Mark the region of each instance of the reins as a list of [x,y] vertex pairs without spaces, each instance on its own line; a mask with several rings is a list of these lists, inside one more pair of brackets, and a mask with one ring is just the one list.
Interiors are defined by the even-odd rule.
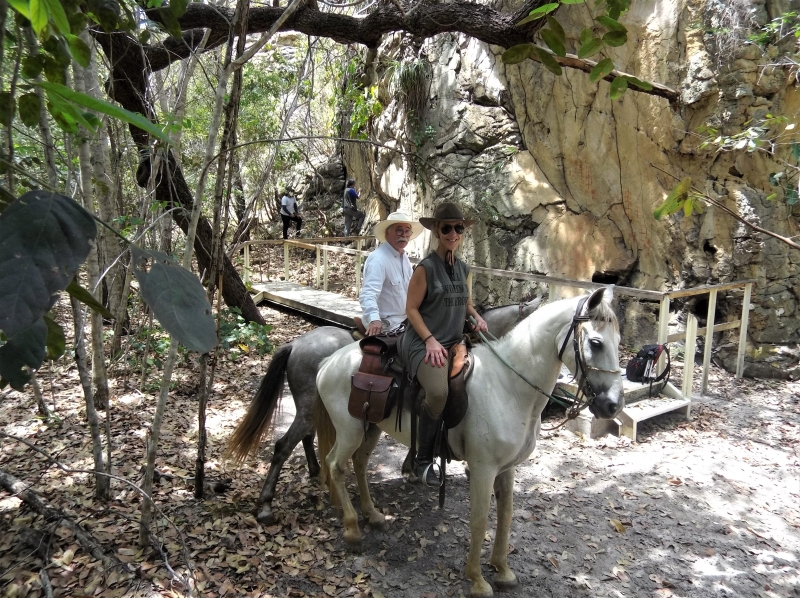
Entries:
[[[582,313],[588,297],[584,297],[580,300],[567,333],[558,354],[559,360],[563,362],[563,354],[571,335],[575,354],[576,372],[573,380],[577,381],[578,392],[574,395],[565,389],[559,389],[567,396],[561,397],[572,401],[571,405],[566,404],[553,394],[545,391],[533,383],[515,368],[502,356],[494,348],[489,340],[498,340],[493,334],[477,331],[478,336],[484,341],[486,347],[507,367],[531,387],[535,390],[567,409],[566,418],[560,423],[551,427],[541,427],[546,431],[556,430],[578,416],[581,411],[592,403],[596,396],[586,377],[586,370],[592,370],[609,373],[618,373],[620,370],[608,370],[589,365],[585,360],[580,339],[583,329],[581,325],[591,319],[589,315]],[[474,318],[470,317],[470,321],[475,324]],[[587,386],[589,392],[585,391]]]

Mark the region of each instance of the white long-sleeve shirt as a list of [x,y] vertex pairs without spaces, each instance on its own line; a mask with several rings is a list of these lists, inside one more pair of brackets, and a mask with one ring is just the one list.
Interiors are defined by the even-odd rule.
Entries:
[[411,263],[406,253],[399,253],[388,243],[383,243],[368,256],[364,266],[363,284],[359,299],[363,314],[361,319],[366,327],[370,322],[378,320],[382,321],[384,332],[393,330],[406,320],[405,307],[408,287],[412,273]]

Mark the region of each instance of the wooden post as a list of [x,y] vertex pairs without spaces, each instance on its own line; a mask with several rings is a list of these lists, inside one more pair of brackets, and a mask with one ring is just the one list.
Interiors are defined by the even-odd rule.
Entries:
[[246,286],[249,282],[250,274],[250,260],[249,243],[244,243],[244,264],[243,281]]
[[712,289],[709,294],[709,302],[707,316],[706,332],[704,339],[704,350],[703,369],[701,389],[701,395],[705,395],[708,387],[708,383],[710,363],[713,340],[715,316],[717,297],[717,289]]
[[696,346],[697,326],[697,319],[693,314],[689,314],[687,320],[685,348],[683,376],[682,393],[685,398],[691,398],[694,366],[694,358]]
[[323,247],[324,254],[323,263],[323,290],[326,291],[328,290],[328,258],[327,243]]
[[740,330],[739,343],[737,357],[736,378],[743,378],[744,359],[746,350],[748,322],[749,318],[749,311],[752,288],[752,283],[747,283],[745,286],[743,301],[742,312],[740,320]]
[[319,244],[316,244],[316,254],[315,277],[315,288],[320,289],[320,248]]
[[[660,305],[658,325],[658,333],[657,344],[663,344],[667,343],[669,319],[670,297],[666,295],[662,297]],[[659,358],[657,371],[660,373],[665,366],[666,356],[663,355]]]
[[[361,262],[362,258],[360,254],[355,255],[355,265],[356,287],[356,295],[360,294],[361,286]],[[356,242],[356,250],[361,251],[363,244],[363,239],[359,238]]]
[[289,244],[285,241],[283,242],[284,256],[284,265],[285,281],[288,282],[289,280]]

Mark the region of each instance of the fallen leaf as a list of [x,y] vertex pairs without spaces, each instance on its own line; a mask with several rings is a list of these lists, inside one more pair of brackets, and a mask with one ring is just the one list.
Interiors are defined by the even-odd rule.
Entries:
[[549,562],[553,565],[556,570],[560,569],[560,565],[557,559],[553,557],[548,557]]
[[610,522],[615,529],[618,533],[625,533],[626,529],[626,528],[621,521],[611,518],[613,519],[609,519]]
[[670,479],[669,478],[668,483],[675,486],[678,486],[683,484],[683,482],[680,478],[674,477]]

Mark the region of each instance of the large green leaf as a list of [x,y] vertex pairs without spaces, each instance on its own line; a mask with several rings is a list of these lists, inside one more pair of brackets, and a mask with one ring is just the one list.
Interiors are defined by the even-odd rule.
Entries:
[[30,371],[35,371],[40,367],[45,357],[48,328],[42,316],[32,324],[20,330],[14,335],[8,338],[6,344],[0,346],[0,379],[7,380],[14,389],[21,391],[31,378]]
[[562,75],[562,69],[558,62],[545,50],[535,46],[534,52],[541,62],[549,71],[558,76]]
[[133,271],[139,283],[142,296],[164,328],[182,344],[191,350],[201,352],[210,351],[217,343],[216,326],[202,285],[196,276],[176,263],[166,254],[153,251],[147,251],[132,245],[133,261]]
[[596,18],[597,21],[607,29],[611,31],[627,32],[627,28],[616,20],[604,15],[603,15]]
[[41,33],[48,25],[48,16],[46,0],[30,0],[30,19],[32,27],[37,34]]
[[691,188],[692,181],[690,177],[685,177],[668,195],[666,199],[654,211],[654,217],[659,220],[662,216],[674,214],[682,208],[685,201],[688,197],[688,193]]
[[54,361],[58,359],[64,354],[66,347],[66,338],[63,328],[48,314],[43,318],[47,327],[46,348],[46,358]]
[[87,256],[97,231],[93,217],[72,199],[62,195],[34,189],[20,197],[0,215],[0,328],[10,340],[16,333],[33,325],[53,306],[60,291],[66,288]]
[[18,107],[20,118],[26,126],[33,127],[39,124],[41,105],[40,98],[34,93],[27,93],[19,97],[19,107]]
[[91,51],[87,44],[80,37],[73,35],[67,35],[66,38],[68,42],[69,51],[72,56],[82,67],[87,68],[89,65],[91,57]]
[[502,59],[503,63],[511,65],[520,63],[530,58],[534,45],[529,43],[513,46],[502,53]]
[[547,22],[549,27],[558,37],[562,43],[566,43],[566,35],[565,31],[559,21],[552,15],[547,15]]
[[64,36],[69,35],[71,32],[68,18],[60,0],[42,0],[46,5],[50,20],[55,24],[59,31]]
[[645,91],[650,91],[653,89],[653,85],[651,83],[641,80],[636,77],[627,75],[625,78],[629,83],[634,85]]
[[628,88],[628,80],[624,77],[618,76],[612,81],[610,91],[610,97],[612,100],[617,99],[623,95]]
[[618,47],[624,45],[627,41],[627,33],[620,31],[611,31],[602,36],[603,41],[610,46],[614,47]]
[[169,6],[173,14],[177,18],[179,18],[185,14],[189,1],[190,0],[171,0]]
[[560,38],[557,33],[550,29],[543,29],[541,32],[541,36],[547,45],[555,54],[563,57],[566,56],[566,50],[564,42]]
[[73,297],[86,305],[94,311],[110,319],[114,317],[109,310],[104,307],[88,290],[80,286],[76,279],[73,279],[66,288],[66,291]]
[[527,23],[544,17],[558,8],[559,4],[557,3],[548,3],[538,7],[530,11],[529,15],[517,23],[517,25],[522,25]]
[[592,38],[591,40],[583,44],[578,51],[578,58],[586,58],[591,56],[599,52],[603,48],[604,44],[603,40],[598,38]]
[[36,82],[40,87],[73,103],[118,119],[133,125],[147,132],[165,143],[169,143],[169,139],[164,130],[143,116],[132,112],[108,102],[75,91],[61,84],[49,82]]
[[596,82],[602,79],[614,70],[614,63],[610,58],[606,58],[597,63],[590,73],[590,81]]
[[31,9],[29,0],[8,0],[8,4],[15,10],[23,16],[29,20],[31,20]]
[[182,30],[177,18],[169,7],[164,8],[159,8],[159,14],[164,26],[169,34],[176,39],[180,39],[182,34]]

